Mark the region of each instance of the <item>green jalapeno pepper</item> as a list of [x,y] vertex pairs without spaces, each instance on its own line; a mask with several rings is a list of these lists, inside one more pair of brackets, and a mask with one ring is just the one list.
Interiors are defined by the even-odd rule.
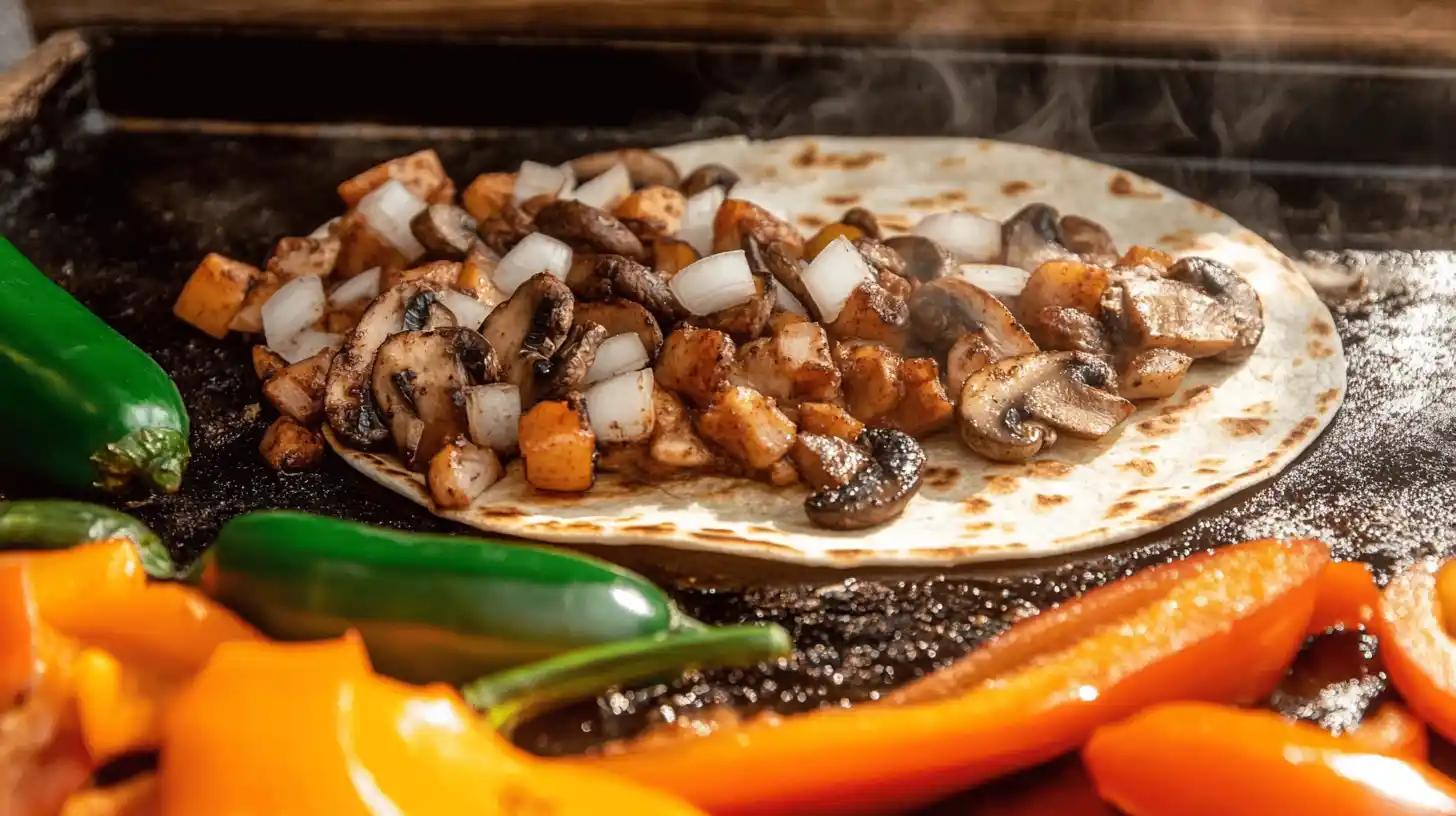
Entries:
[[170,580],[177,575],[174,562],[168,550],[155,533],[140,521],[120,511],[91,503],[62,500],[22,500],[18,501],[0,501],[0,547],[60,549],[86,542],[120,537],[129,539],[137,545],[143,566],[150,577]]

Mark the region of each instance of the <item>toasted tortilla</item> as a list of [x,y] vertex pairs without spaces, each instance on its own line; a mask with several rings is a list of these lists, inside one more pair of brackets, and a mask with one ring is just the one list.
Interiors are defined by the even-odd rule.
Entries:
[[[525,482],[519,461],[470,508],[438,514],[485,531],[546,541],[604,545],[647,544],[828,566],[938,565],[1055,556],[1122,541],[1152,532],[1278,474],[1327,427],[1346,394],[1346,360],[1329,313],[1288,258],[1224,214],[1126,171],[1046,150],[985,140],[809,137],[757,143],[734,137],[662,149],[685,172],[714,161],[741,174],[740,196],[785,214],[808,235],[855,205],[876,212],[887,235],[902,234],[931,212],[966,208],[1000,220],[1038,200],[1105,225],[1122,249],[1137,243],[1174,254],[1215,257],[1247,277],[1262,297],[1267,327],[1254,356],[1237,366],[1199,360],[1172,399],[1146,404],[1108,437],[1094,442],[1065,439],[1031,462],[1015,465],[990,463],[969,452],[952,430],[923,441],[929,460],[923,488],[898,521],[859,532],[834,532],[811,526],[801,505],[808,492],[733,478],[703,477],[652,485],[629,484],[607,473],[583,496],[538,492]],[[432,506],[424,480],[387,455],[348,449],[329,436],[333,448],[360,472],[426,507]]]

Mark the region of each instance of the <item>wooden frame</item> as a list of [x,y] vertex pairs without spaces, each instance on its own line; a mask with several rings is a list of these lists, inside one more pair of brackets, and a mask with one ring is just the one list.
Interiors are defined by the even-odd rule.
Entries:
[[1391,54],[1417,52],[1456,56],[1456,1],[1440,0],[1227,0],[1217,3],[1189,0],[321,0],[319,0],[30,0],[30,13],[38,31],[97,23],[287,25],[313,27],[559,34],[605,31],[658,34],[775,37],[823,36],[892,39],[915,37],[994,39],[1026,38],[1143,44],[1350,49]]

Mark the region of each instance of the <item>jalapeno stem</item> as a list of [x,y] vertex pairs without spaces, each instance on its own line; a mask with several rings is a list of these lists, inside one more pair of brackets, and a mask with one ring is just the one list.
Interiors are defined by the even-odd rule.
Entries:
[[129,434],[118,442],[110,444],[92,456],[97,475],[97,486],[106,491],[118,491],[137,479],[165,492],[173,493],[179,490],[190,455],[186,436],[179,431],[167,428],[143,428]]
[[470,683],[462,689],[466,701],[485,714],[488,724],[507,736],[520,722],[537,712],[599,693],[613,686],[644,681],[697,668],[745,665],[786,655],[793,645],[785,629],[772,624],[764,626],[707,627],[651,636],[575,650],[544,661],[496,673]]

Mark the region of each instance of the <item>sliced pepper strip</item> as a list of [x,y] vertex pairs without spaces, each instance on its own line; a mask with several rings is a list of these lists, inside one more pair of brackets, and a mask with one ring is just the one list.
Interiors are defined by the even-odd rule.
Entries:
[[89,788],[68,797],[58,816],[156,816],[156,777],[152,774],[143,774],[118,785],[101,788]]
[[1333,629],[1353,629],[1370,624],[1375,615],[1375,610],[1379,603],[1380,591],[1368,566],[1360,561],[1331,562],[1324,570],[1320,578],[1320,586],[1316,605],[1307,633],[1312,636],[1322,634]]
[[201,669],[217,646],[225,642],[261,640],[261,635],[232,612],[191,587],[173,583],[155,583],[143,587],[135,593],[122,596],[103,595],[85,607],[69,610],[62,620],[52,622],[58,630],[87,644],[102,648],[123,660],[149,666],[165,673],[190,675]]
[[752,723],[699,739],[567,762],[594,766],[670,791],[715,814],[863,813],[910,808],[1012,771],[1030,767],[1081,745],[1094,729],[1156,702],[1180,699],[1251,701],[1272,691],[1302,643],[1328,553],[1321,542],[1264,540],[1245,543],[1147,571],[1099,589],[1018,625],[944,672],[909,687],[897,698],[848,710],[826,710],[773,722]]
[[38,657],[38,617],[24,562],[0,563],[0,712],[28,691],[35,676]]
[[1429,754],[1429,741],[1426,725],[1403,706],[1396,703],[1384,703],[1372,714],[1365,717],[1356,728],[1343,735],[1360,743],[1374,752],[1419,762],[1427,762]]
[[1355,741],[1336,737],[1311,725],[1289,721],[1272,712],[1248,711],[1203,703],[1175,703],[1152,707],[1121,723],[1097,730],[1083,752],[1084,761],[1101,795],[1131,816],[1266,816],[1270,814],[1319,814],[1323,816],[1419,816],[1456,814],[1456,783],[1425,764],[1372,753]]
[[1415,714],[1448,740],[1456,738],[1456,644],[1444,627],[1444,616],[1437,590],[1437,564],[1424,563],[1412,567],[1393,579],[1382,593],[1377,621],[1381,636],[1381,654],[1388,676],[1407,704]]
[[124,664],[109,653],[96,649],[86,649],[77,658],[73,667],[77,710],[83,739],[93,760],[98,766],[127,753],[154,750],[161,744],[162,714],[176,689],[175,683],[139,668]]
[[94,604],[136,595],[146,587],[147,581],[136,546],[129,539],[117,538],[87,543],[63,550],[9,554],[0,557],[3,562],[24,561],[27,565],[37,607],[42,618],[50,625],[62,630],[73,616],[87,616]]

